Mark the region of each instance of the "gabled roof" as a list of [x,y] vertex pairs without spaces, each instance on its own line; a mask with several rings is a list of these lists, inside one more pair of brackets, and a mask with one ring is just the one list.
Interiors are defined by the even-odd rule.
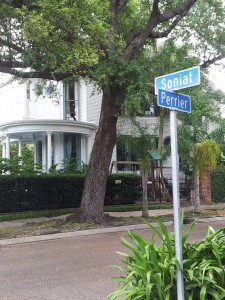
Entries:
[[157,149],[154,149],[147,151],[151,158],[155,160],[162,160],[162,157],[160,153]]

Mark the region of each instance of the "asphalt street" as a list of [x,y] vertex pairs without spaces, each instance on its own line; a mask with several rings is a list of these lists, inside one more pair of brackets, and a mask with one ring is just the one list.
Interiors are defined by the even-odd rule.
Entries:
[[[89,236],[88,231],[83,235],[70,237],[53,235],[46,237],[46,240],[35,240],[29,239],[20,240],[16,244],[16,239],[8,244],[0,244],[0,264],[1,268],[0,285],[0,300],[25,300],[29,299],[64,300],[104,300],[107,294],[113,290],[117,286],[112,277],[120,274],[112,265],[121,264],[121,257],[115,251],[127,251],[121,243],[121,236],[126,237],[126,231],[121,231],[116,227],[114,232],[96,231],[96,233],[92,231]],[[212,226],[216,229],[225,226],[225,218],[210,219],[205,223],[200,223],[196,224],[191,234],[190,240],[200,241],[205,235],[207,226]],[[149,229],[134,230],[146,238],[150,239],[151,235]],[[170,222],[169,230],[174,230]]]

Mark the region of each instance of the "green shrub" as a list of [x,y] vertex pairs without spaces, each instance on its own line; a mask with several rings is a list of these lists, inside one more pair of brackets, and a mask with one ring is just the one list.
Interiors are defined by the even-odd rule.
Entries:
[[[41,175],[25,176],[19,175],[15,176],[7,175],[0,176],[0,213],[11,212],[15,212],[43,210],[70,208],[75,208],[80,206],[81,200],[85,177],[85,174],[77,174],[73,175],[69,174],[60,174],[50,175],[45,174]],[[104,205],[134,204],[137,199],[141,190],[140,181],[140,176],[120,174],[110,175],[108,178]],[[120,183],[119,184],[115,183],[117,179]]]
[[[118,253],[125,257],[124,263],[125,267],[116,267],[125,274],[115,279],[119,282],[119,288],[106,297],[109,300],[117,299],[130,300],[167,300],[177,300],[176,281],[176,268],[180,266],[175,256],[174,243],[174,233],[169,233],[167,229],[160,219],[156,217],[155,219],[159,226],[158,228],[149,223],[147,223],[153,231],[161,240],[159,247],[154,240],[154,234],[152,241],[149,242],[134,232],[128,231],[131,242],[123,239],[123,245],[129,249],[129,253]],[[221,229],[215,232],[211,227],[209,227],[204,240],[199,243],[188,243],[186,240],[192,228],[193,224],[183,233],[182,239],[183,243],[183,266],[184,280],[185,300],[198,300],[225,299],[225,274],[224,270],[225,260],[225,228]]]
[[136,175],[132,174],[110,174],[108,177],[105,198],[105,205],[126,204],[131,204],[136,202],[140,197],[142,189],[141,184],[141,176]]
[[216,170],[213,170],[211,173],[211,198],[212,198],[214,202],[225,202],[225,169],[220,169]]
[[44,210],[79,207],[84,181],[84,176],[80,175],[72,176],[63,175],[59,176],[42,175],[28,176],[10,176],[6,175],[0,177],[0,212],[16,212],[29,211]]

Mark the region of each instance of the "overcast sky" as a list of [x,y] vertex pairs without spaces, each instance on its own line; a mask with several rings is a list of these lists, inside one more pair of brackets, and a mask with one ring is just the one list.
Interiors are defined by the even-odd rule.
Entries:
[[[224,93],[225,91],[225,66],[223,68],[221,64],[220,66],[214,66],[210,67],[209,77],[211,81],[215,84],[215,86],[222,90]],[[225,58],[223,61],[225,65],[225,60]]]

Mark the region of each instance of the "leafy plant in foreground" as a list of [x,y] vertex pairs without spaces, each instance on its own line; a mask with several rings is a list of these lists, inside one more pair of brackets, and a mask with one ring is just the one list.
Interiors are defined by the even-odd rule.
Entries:
[[[175,256],[174,243],[174,232],[169,232],[159,217],[154,218],[160,228],[147,223],[154,234],[150,242],[132,231],[128,231],[131,242],[127,241],[126,239],[122,239],[122,244],[129,249],[129,253],[118,253],[126,258],[123,261],[125,268],[116,266],[124,275],[116,278],[119,284],[118,288],[107,297],[108,300],[120,299],[127,300],[173,300],[177,299],[176,280],[176,268],[180,266]],[[198,300],[225,299],[225,273],[224,269],[225,261],[225,228],[216,231],[211,227],[208,228],[205,239],[199,243],[188,243],[186,240],[194,224],[191,224],[183,233],[182,237],[183,249],[183,266],[184,280],[185,300]],[[155,236],[159,237],[161,243],[155,243]]]

